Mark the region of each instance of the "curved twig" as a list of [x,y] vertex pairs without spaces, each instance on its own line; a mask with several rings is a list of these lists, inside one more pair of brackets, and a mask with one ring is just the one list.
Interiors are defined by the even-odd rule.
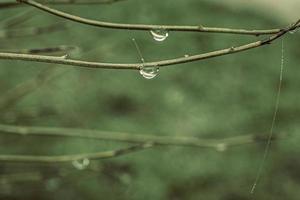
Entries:
[[76,22],[88,25],[105,28],[119,29],[140,30],[144,30],[148,31],[152,30],[161,29],[168,31],[181,31],[198,32],[221,33],[234,34],[249,35],[253,35],[257,36],[261,35],[276,34],[282,31],[282,29],[258,30],[234,29],[225,28],[209,27],[205,27],[201,25],[195,26],[189,26],[167,25],[157,25],[135,24],[131,24],[115,23],[93,20],[84,18],[74,15],[70,14],[54,9],[32,0],[16,0],[19,2],[24,3],[57,16]]
[[126,64],[122,63],[108,63],[92,62],[61,58],[63,57],[46,56],[25,54],[5,53],[0,53],[0,59],[18,60],[39,62],[60,64],[67,65],[84,67],[91,68],[117,69],[128,69],[139,70],[143,67],[150,67],[154,66],[159,67],[167,66],[196,61],[226,55],[240,52],[266,45],[281,37],[290,31],[294,30],[299,27],[300,21],[299,19],[297,22],[280,31],[280,32],[265,39],[243,45],[210,52],[202,54],[199,54],[187,57],[185,56],[178,58],[153,62],[137,63]]

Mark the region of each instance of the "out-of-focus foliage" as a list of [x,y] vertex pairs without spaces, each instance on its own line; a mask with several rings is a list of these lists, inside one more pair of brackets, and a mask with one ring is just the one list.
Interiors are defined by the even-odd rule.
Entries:
[[[53,77],[33,92],[21,99],[15,105],[0,111],[1,123],[34,126],[50,126],[90,128],[94,129],[178,136],[195,136],[201,138],[221,138],[246,134],[266,135],[269,131],[273,114],[279,76],[281,57],[281,41],[277,40],[274,44],[261,48],[233,55],[181,65],[163,68],[154,80],[146,80],[136,71],[89,69],[29,62],[0,60],[0,90],[2,95],[16,86],[34,77],[46,69]],[[92,162],[89,169],[80,171],[73,168],[71,164],[59,165],[45,165],[14,163],[0,163],[0,199],[112,199],[145,200],[161,199],[180,200],[185,199],[230,200],[265,199],[298,199],[300,182],[299,139],[298,133],[300,116],[299,91],[299,43],[300,35],[298,34],[288,35],[284,38],[285,64],[283,85],[279,113],[274,134],[287,135],[286,139],[277,141],[273,144],[255,194],[251,195],[250,190],[255,178],[265,145],[261,143],[231,148],[224,152],[218,152],[212,149],[180,147],[160,147],[112,159]],[[135,38],[139,45],[146,61],[152,61],[177,57],[187,54],[191,55],[241,44],[259,39],[251,36],[223,35],[199,33],[171,33],[167,40],[161,43],[155,42],[147,32],[102,29],[70,22],[33,9],[34,18],[17,27],[38,26],[61,22],[68,24],[68,30],[32,37],[0,39],[0,49],[11,49],[37,48],[61,45],[74,45],[80,47],[80,51],[70,54],[70,58],[106,62],[138,62],[139,58],[131,39]],[[130,0],[110,5],[76,6],[55,6],[62,10],[89,18],[123,23],[190,24],[223,27],[264,29],[285,26],[286,24],[254,10],[244,10],[216,2],[192,0],[186,1],[147,1]],[[18,154],[53,155],[108,150],[123,147],[124,143],[85,140],[81,139],[9,136],[0,134],[0,154]],[[0,10],[0,19],[6,19],[27,8],[21,8]]]

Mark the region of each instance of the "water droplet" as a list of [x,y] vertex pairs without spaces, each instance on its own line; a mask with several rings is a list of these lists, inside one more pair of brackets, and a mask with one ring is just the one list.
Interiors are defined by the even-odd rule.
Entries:
[[220,152],[223,152],[227,150],[227,145],[224,143],[220,143],[216,145],[216,150]]
[[154,29],[156,30],[151,30],[150,32],[153,37],[154,40],[160,42],[164,41],[169,35],[168,31],[164,29]]
[[140,73],[143,77],[147,79],[151,79],[157,76],[159,71],[159,68],[156,66],[152,66],[150,67],[141,67],[140,72]]
[[83,158],[85,159],[76,160],[72,161],[72,165],[77,169],[79,170],[83,170],[87,168],[90,163],[90,160],[87,158]]
[[185,54],[184,57],[187,58],[190,56],[187,54]]

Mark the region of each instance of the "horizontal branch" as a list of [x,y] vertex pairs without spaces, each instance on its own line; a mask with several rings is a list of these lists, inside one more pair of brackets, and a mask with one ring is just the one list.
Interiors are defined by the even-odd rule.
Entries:
[[209,27],[205,27],[201,25],[193,26],[166,25],[155,25],[137,24],[133,24],[115,23],[93,20],[84,18],[74,15],[70,14],[54,9],[32,0],[16,0],[19,2],[24,3],[42,10],[54,15],[76,22],[88,25],[105,28],[119,29],[140,30],[148,31],[160,29],[160,30],[173,31],[182,31],[197,32],[220,33],[234,34],[251,35],[257,35],[255,36],[270,34],[274,34],[279,33],[282,29],[258,30],[235,29],[225,28]]
[[284,35],[288,32],[297,28],[300,23],[299,19],[297,22],[286,28],[281,30],[280,32],[265,39],[250,43],[240,46],[223,49],[206,53],[189,56],[187,57],[185,56],[178,58],[168,60],[164,60],[155,62],[133,63],[129,64],[119,63],[109,63],[91,62],[71,59],[59,57],[50,56],[34,55],[24,54],[6,53],[0,52],[0,59],[17,60],[30,61],[47,63],[68,65],[84,67],[91,68],[118,69],[126,69],[139,70],[145,67],[160,67],[174,65],[184,63],[192,62],[206,59],[240,52],[259,47],[270,43]]
[[[126,1],[124,0],[50,0],[52,1],[46,0],[39,0],[39,2],[47,4],[60,5],[82,5],[99,4],[110,4],[122,1]],[[0,2],[0,9],[3,8],[8,8],[20,6],[22,4],[20,4],[16,2]]]
[[121,142],[142,144],[149,143],[157,145],[165,145],[186,146],[195,147],[210,148],[214,148],[218,150],[220,146],[227,147],[248,144],[266,140],[267,138],[261,136],[253,135],[247,135],[221,139],[202,139],[195,137],[171,136],[154,135],[140,134],[135,134],[120,132],[115,132],[95,130],[84,129],[60,128],[38,127],[30,127],[20,126],[6,125],[0,124],[0,134],[13,134],[25,136],[25,135],[45,137],[49,136],[56,137],[76,137],[86,139],[104,140]]
[[149,148],[153,146],[151,143],[144,143],[146,144],[141,144],[133,146],[126,148],[116,150],[99,152],[93,153],[80,154],[68,155],[50,156],[42,155],[43,156],[37,155],[1,155],[0,153],[0,162],[24,162],[45,163],[58,163],[67,162],[78,161],[86,159],[91,160],[106,159],[116,157],[127,154],[135,152]]

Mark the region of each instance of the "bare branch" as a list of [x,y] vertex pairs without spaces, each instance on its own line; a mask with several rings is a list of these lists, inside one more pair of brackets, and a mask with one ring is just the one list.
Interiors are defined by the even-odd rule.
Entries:
[[235,34],[250,35],[254,35],[259,36],[257,35],[275,34],[279,33],[282,29],[258,30],[235,29],[223,28],[209,27],[205,27],[201,25],[193,26],[188,26],[166,25],[155,25],[135,24],[131,24],[115,23],[100,21],[92,20],[84,18],[57,10],[53,8],[48,7],[37,2],[32,0],[16,0],[19,2],[27,4],[54,15],[76,22],[88,25],[105,28],[135,30],[141,30],[148,31],[153,30],[160,29],[168,31],[180,31],[199,32],[220,33]]
[[265,39],[239,46],[223,49],[202,54],[193,55],[187,57],[185,56],[178,58],[153,62],[137,63],[126,64],[122,63],[108,63],[92,62],[77,60],[61,58],[61,57],[48,56],[34,55],[25,54],[5,53],[0,53],[0,59],[17,60],[30,61],[47,63],[51,63],[67,65],[84,67],[91,68],[118,69],[124,69],[139,70],[144,67],[161,67],[179,64],[197,61],[236,53],[263,46],[269,44],[275,40],[281,37],[291,30],[294,30],[299,27],[300,21],[299,19],[297,22],[280,31],[280,32]]
[[109,151],[98,152],[94,153],[78,154],[70,155],[48,156],[26,155],[0,155],[0,161],[5,162],[24,162],[45,163],[54,163],[71,162],[73,161],[86,159],[93,160],[104,159],[116,157],[143,150],[149,148],[150,148],[154,145],[150,143],[143,143],[145,144],[141,144],[132,146],[126,148]]

